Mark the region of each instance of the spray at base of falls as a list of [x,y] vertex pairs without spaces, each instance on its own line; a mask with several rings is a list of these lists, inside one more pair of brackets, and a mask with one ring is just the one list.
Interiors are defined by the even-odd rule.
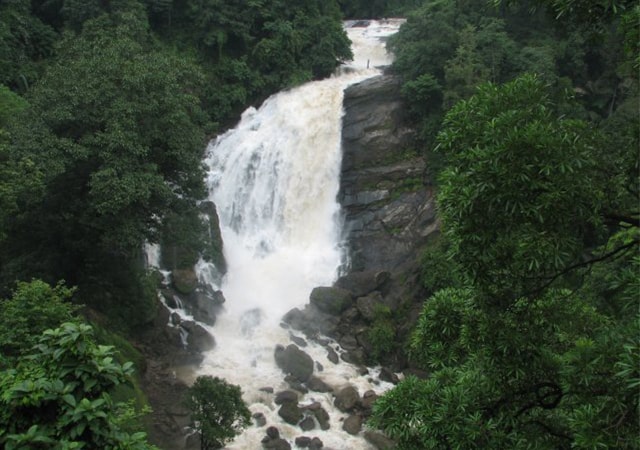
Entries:
[[[271,388],[276,392],[287,388],[282,370],[275,364],[274,353],[276,345],[289,346],[293,332],[280,326],[281,316],[291,309],[306,304],[313,287],[331,285],[344,258],[340,243],[340,207],[336,200],[339,187],[341,124],[343,90],[349,85],[379,74],[378,67],[391,64],[391,56],[385,52],[383,39],[396,31],[402,20],[371,21],[367,27],[354,27],[347,23],[347,31],[353,43],[354,61],[332,78],[309,83],[269,97],[259,109],[249,108],[236,128],[226,133],[210,144],[205,161],[209,168],[208,181],[211,199],[218,208],[228,270],[220,287],[208,275],[206,264],[200,262],[198,269],[200,279],[222,289],[227,300],[224,311],[214,328],[208,328],[217,341],[217,347],[206,354],[197,374],[216,376],[241,386],[244,398],[253,413],[263,413],[268,424],[278,427],[281,437],[292,443],[295,437],[303,435],[320,437],[326,448],[363,450],[372,448],[360,435],[353,436],[342,430],[343,420],[349,416],[334,407],[332,393],[310,392],[300,396],[300,406],[318,402],[330,415],[330,429],[303,432],[298,425],[288,425],[278,416],[273,394],[261,388]],[[389,383],[373,382],[376,376],[362,377],[355,366],[342,362],[335,364],[328,359],[327,348],[310,341],[303,350],[315,361],[315,375],[336,390],[347,385],[354,386],[361,395],[370,389],[379,394],[390,387]],[[232,449],[259,449],[267,428],[252,425],[225,448]],[[335,343],[329,343],[334,350],[341,351]]]

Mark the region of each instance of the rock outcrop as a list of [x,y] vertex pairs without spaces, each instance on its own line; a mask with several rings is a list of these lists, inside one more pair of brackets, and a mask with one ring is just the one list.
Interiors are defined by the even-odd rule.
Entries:
[[351,269],[356,271],[379,270],[392,270],[415,261],[416,251],[437,228],[432,192],[424,158],[417,154],[413,148],[413,132],[405,125],[404,108],[400,95],[400,80],[392,75],[382,75],[351,86],[345,91],[342,141],[343,157],[339,200],[344,210]]

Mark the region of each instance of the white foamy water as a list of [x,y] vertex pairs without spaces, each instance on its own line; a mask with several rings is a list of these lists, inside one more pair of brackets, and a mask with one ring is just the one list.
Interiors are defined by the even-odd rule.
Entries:
[[[267,426],[275,425],[295,449],[293,438],[301,435],[320,437],[326,448],[363,450],[371,448],[361,436],[352,436],[343,431],[341,421],[348,416],[334,409],[332,394],[308,393],[300,400],[303,405],[318,400],[331,416],[331,430],[315,429],[304,433],[299,427],[286,424],[278,417],[273,395],[259,389],[270,386],[277,392],[288,387],[283,381],[284,373],[275,365],[274,350],[277,344],[290,345],[289,331],[279,326],[282,315],[294,307],[304,307],[313,287],[332,285],[343,257],[340,247],[340,207],[336,200],[339,187],[341,125],[343,90],[349,85],[378,74],[378,67],[391,64],[391,57],[384,49],[383,39],[398,30],[402,20],[390,20],[382,22],[372,21],[368,27],[345,27],[353,43],[354,61],[332,78],[309,83],[268,98],[259,109],[249,108],[236,128],[224,134],[209,145],[205,161],[209,168],[208,182],[211,199],[217,206],[228,269],[220,287],[226,298],[225,311],[210,330],[217,342],[216,348],[206,354],[197,374],[217,376],[242,387],[244,398],[253,413],[260,412],[267,417]],[[355,367],[342,362],[336,365],[327,360],[327,350],[316,343],[302,349],[324,367],[324,371],[315,371],[315,375],[334,387],[350,384],[358,388],[361,395],[370,388],[380,393],[390,387],[385,384],[373,384],[370,379],[358,375]],[[266,428],[251,426],[226,448],[232,449],[260,449]],[[198,266],[200,279],[208,280],[206,263]]]

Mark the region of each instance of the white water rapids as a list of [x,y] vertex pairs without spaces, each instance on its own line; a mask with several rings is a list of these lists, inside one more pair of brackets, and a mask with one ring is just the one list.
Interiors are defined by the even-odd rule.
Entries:
[[[204,263],[199,264],[199,276],[223,291],[226,298],[225,310],[210,331],[216,339],[216,348],[207,353],[196,374],[217,376],[242,387],[244,399],[253,413],[264,413],[268,426],[274,424],[295,449],[294,438],[302,435],[321,438],[326,449],[368,449],[373,448],[360,436],[352,436],[343,431],[341,420],[348,416],[334,408],[332,395],[309,392],[299,402],[303,405],[318,401],[331,415],[331,428],[325,432],[318,428],[304,433],[299,427],[286,424],[278,415],[273,395],[259,389],[269,386],[277,392],[287,388],[283,372],[275,365],[274,350],[277,344],[290,345],[289,331],[279,326],[282,315],[294,307],[304,307],[314,286],[331,286],[344,258],[340,245],[340,208],[336,198],[339,189],[341,125],[343,90],[349,85],[378,74],[378,67],[390,64],[391,56],[385,52],[383,38],[397,31],[401,20],[371,21],[368,27],[354,27],[347,22],[347,32],[353,44],[354,61],[332,78],[313,82],[277,94],[267,99],[259,109],[251,108],[245,111],[237,127],[221,136],[209,145],[205,162],[209,168],[208,183],[211,200],[217,205],[228,271],[220,287],[214,284]],[[311,342],[303,350],[325,368],[313,373],[330,385],[338,388],[348,383],[358,388],[360,395],[370,388],[379,393],[390,387],[386,383],[376,384],[357,374],[356,368],[342,361],[336,365],[327,360],[327,349]],[[252,425],[225,448],[231,449],[260,449],[266,428]]]

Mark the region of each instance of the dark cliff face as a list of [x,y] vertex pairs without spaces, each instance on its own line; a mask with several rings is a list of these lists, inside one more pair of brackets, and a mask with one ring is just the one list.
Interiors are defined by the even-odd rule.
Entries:
[[424,245],[429,235],[437,229],[434,201],[429,181],[426,176],[425,161],[412,147],[412,130],[405,125],[403,105],[400,96],[400,80],[392,75],[381,75],[350,87],[345,91],[342,139],[343,157],[339,199],[345,215],[345,237],[348,244],[351,271],[408,269],[414,265],[420,248]]

